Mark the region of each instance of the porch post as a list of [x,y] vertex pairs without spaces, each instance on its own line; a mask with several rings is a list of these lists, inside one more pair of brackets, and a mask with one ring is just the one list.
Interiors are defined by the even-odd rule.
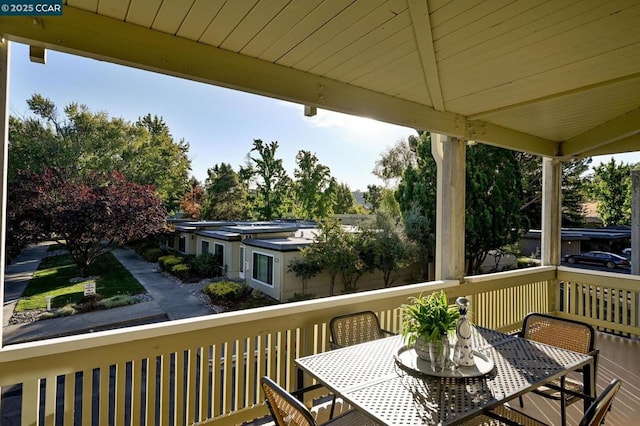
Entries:
[[636,275],[640,275],[640,196],[640,166],[639,168],[635,168],[631,171],[632,189],[632,201],[631,240],[631,274]]
[[545,157],[543,160],[542,171],[543,175],[542,192],[542,218],[541,255],[542,265],[559,265],[560,261],[561,243],[561,188],[562,162],[551,158]]
[[465,141],[443,135],[432,133],[432,154],[437,164],[436,234],[435,273],[435,280],[443,280],[447,279],[462,280],[465,274],[465,170],[466,146]]
[[[10,48],[9,41],[0,35],[0,76],[0,111],[0,136],[2,139],[2,144],[0,150],[0,162],[1,166],[0,183],[0,266],[0,302],[0,306],[4,306],[4,286],[5,278],[4,274],[5,256],[5,245],[6,231],[5,227],[6,215],[6,198],[7,176],[7,159],[9,120],[8,121],[9,81],[10,69],[9,56]],[[3,311],[0,308],[0,319],[4,325]],[[0,331],[0,347],[3,347],[2,334]]]

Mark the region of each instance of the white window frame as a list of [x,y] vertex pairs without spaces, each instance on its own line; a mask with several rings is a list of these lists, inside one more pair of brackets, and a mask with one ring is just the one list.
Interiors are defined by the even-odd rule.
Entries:
[[[268,287],[275,288],[275,256],[272,255],[265,252],[253,251],[251,258],[252,262],[251,275],[252,280]],[[254,276],[255,266],[255,256],[257,255],[264,256],[271,259],[271,279],[272,283],[270,284],[259,279]]]
[[[201,240],[201,254],[209,253],[210,243],[209,241],[205,240]],[[206,249],[205,251],[204,246],[206,243]]]
[[248,268],[248,262],[246,262],[246,246],[241,245],[239,248],[239,278],[244,279],[245,279],[245,272]]

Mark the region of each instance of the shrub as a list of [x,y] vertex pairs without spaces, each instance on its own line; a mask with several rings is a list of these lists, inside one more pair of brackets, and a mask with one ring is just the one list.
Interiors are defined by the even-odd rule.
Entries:
[[144,259],[148,262],[157,262],[159,258],[163,255],[163,251],[159,248],[148,248],[144,251],[143,255]]
[[192,264],[193,272],[197,274],[202,277],[214,278],[222,275],[222,271],[217,257],[210,253],[204,253],[193,259]]
[[158,263],[161,269],[167,271],[171,271],[174,266],[183,263],[183,257],[174,255],[165,255],[167,256],[162,256],[158,258]]
[[182,280],[188,279],[191,274],[191,268],[189,265],[182,263],[174,265],[171,269],[171,273],[177,277]]
[[203,292],[209,296],[213,303],[228,302],[237,302],[245,296],[248,295],[251,290],[246,284],[229,281],[221,281],[219,282],[209,284],[203,288]]

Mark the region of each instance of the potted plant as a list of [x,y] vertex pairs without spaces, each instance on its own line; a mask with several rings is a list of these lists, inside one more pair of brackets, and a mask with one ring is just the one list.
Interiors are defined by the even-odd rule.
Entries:
[[447,358],[449,346],[449,335],[454,334],[459,315],[458,307],[448,304],[446,293],[442,290],[429,295],[409,298],[410,303],[402,305],[402,335],[408,347],[413,347],[420,358],[431,361],[434,352],[440,357]]

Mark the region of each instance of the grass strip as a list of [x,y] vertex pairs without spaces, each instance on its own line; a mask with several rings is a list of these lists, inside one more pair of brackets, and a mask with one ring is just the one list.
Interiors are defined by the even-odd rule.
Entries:
[[[71,303],[78,303],[84,298],[84,285],[88,282],[87,280],[71,283],[70,280],[80,276],[79,269],[68,254],[46,257],[41,262],[38,269],[30,281],[17,304],[15,310],[19,312],[35,309],[47,309],[47,296],[51,297],[51,308],[59,308]],[[106,253],[98,258],[91,268],[91,275],[100,277],[95,280],[96,284],[96,291],[103,299],[119,295],[132,295],[144,293],[145,289],[120,263],[111,253]]]

